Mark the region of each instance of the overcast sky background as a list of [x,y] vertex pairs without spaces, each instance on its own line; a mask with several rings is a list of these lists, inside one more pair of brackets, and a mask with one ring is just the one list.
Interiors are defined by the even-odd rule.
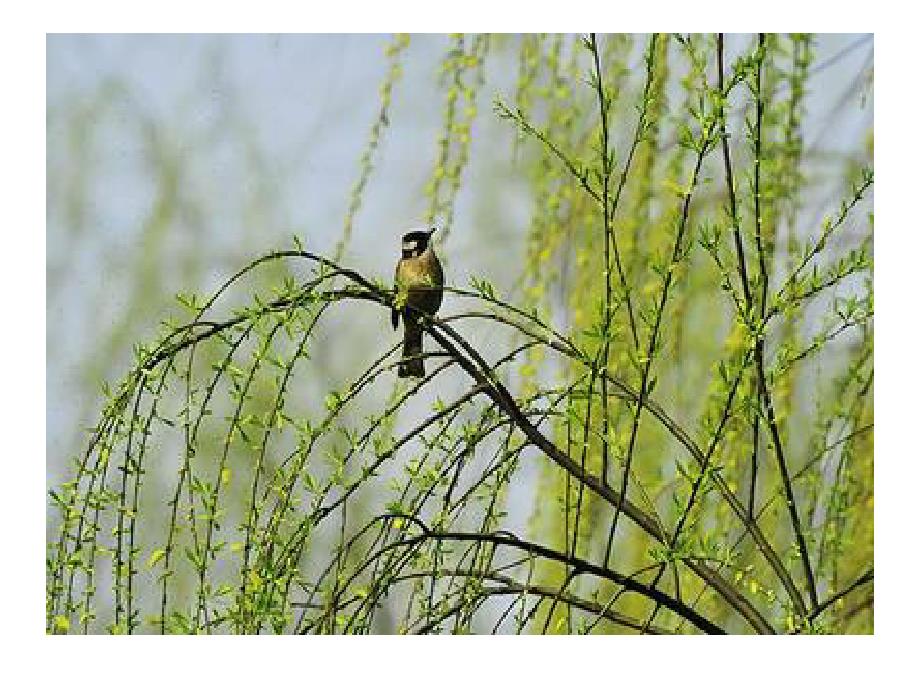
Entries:
[[[360,157],[379,106],[378,90],[388,65],[382,54],[391,37],[374,35],[243,36],[239,35],[50,35],[47,40],[48,173],[47,218],[47,459],[49,485],[60,479],[64,464],[82,445],[80,427],[91,423],[102,399],[88,386],[84,363],[97,345],[97,335],[122,318],[132,281],[129,257],[145,248],[139,241],[156,199],[157,181],[153,178],[144,142],[154,139],[177,160],[182,193],[205,213],[174,219],[163,232],[161,249],[175,260],[161,267],[164,294],[151,297],[149,313],[134,315],[127,341],[147,341],[177,290],[208,289],[260,253],[289,244],[293,232],[306,237],[309,249],[328,254],[338,241]],[[424,220],[427,204],[422,188],[432,169],[444,102],[437,88],[437,66],[449,44],[446,35],[413,36],[373,175],[345,261],[375,277],[390,278],[399,234]],[[480,93],[471,160],[459,198],[454,228],[445,251],[450,258],[449,279],[456,285],[467,285],[469,275],[486,275],[501,289],[511,284],[508,247],[527,230],[529,212],[524,181],[516,192],[508,126],[491,115],[491,103],[498,93],[510,102],[517,68],[513,41],[491,56],[486,85]],[[844,152],[863,145],[874,118],[870,90],[864,108],[843,100],[857,74],[872,67],[872,36],[822,35],[816,41],[818,73],[810,80],[804,146]],[[200,285],[183,285],[181,271],[194,247],[207,246]],[[498,176],[513,193],[497,202],[486,192]],[[106,367],[122,374],[131,360],[130,345]],[[729,48],[746,44],[748,37],[730,37]],[[82,131],[72,126],[79,117],[85,121]],[[74,130],[91,133],[90,137],[74,137]],[[476,222],[488,217],[488,229]]]

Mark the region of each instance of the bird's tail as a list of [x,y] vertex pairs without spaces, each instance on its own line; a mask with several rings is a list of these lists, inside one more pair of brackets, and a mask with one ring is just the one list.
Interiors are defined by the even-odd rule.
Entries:
[[425,371],[422,356],[422,330],[417,320],[410,317],[403,320],[405,329],[403,346],[402,359],[398,367],[398,377],[402,378],[414,376],[419,377],[425,377]]

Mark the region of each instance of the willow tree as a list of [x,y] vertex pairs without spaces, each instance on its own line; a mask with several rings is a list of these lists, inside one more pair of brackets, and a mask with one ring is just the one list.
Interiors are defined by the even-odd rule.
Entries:
[[[408,382],[397,379],[399,335],[384,335],[336,365],[346,379],[332,381],[314,356],[361,323],[386,323],[395,298],[390,275],[366,275],[348,265],[349,247],[400,90],[410,38],[396,36],[385,53],[388,66],[337,250],[324,257],[301,240],[253,259],[209,295],[179,294],[186,318],[167,320],[157,341],[135,348],[135,363],[107,397],[68,481],[51,493],[58,536],[48,542],[47,627],[50,632],[275,633],[443,632],[712,633],[864,632],[872,630],[873,350],[871,135],[845,156],[828,159],[804,147],[808,83],[818,69],[811,35],[732,37],[730,53],[723,36],[591,36],[455,36],[438,69],[444,120],[425,194],[441,243],[449,242],[479,123],[490,117],[503,123],[517,184],[526,184],[532,204],[523,263],[509,266],[514,287],[502,292],[488,275],[445,287],[445,308],[424,322],[428,374]],[[515,84],[506,97],[489,92],[489,70],[506,70],[515,56]]]

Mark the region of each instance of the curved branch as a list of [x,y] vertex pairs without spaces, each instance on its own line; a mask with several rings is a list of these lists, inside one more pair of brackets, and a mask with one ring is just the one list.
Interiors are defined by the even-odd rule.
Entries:
[[[581,574],[593,575],[613,582],[628,590],[644,596],[660,604],[694,624],[702,631],[712,634],[725,634],[725,630],[702,616],[691,608],[667,594],[635,579],[605,567],[554,550],[540,544],[519,539],[512,534],[504,532],[491,533],[434,531],[427,528],[422,529],[422,524],[417,520],[412,522],[422,530],[421,534],[390,545],[386,549],[413,545],[421,541],[428,540],[472,541],[522,549],[547,559],[566,564],[573,569],[576,575]],[[552,597],[557,594],[552,589]]]

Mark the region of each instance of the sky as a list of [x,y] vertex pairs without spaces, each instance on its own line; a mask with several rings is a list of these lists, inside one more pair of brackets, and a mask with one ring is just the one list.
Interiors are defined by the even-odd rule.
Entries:
[[[368,134],[379,109],[378,89],[388,67],[382,56],[390,35],[97,35],[49,35],[47,39],[47,460],[49,485],[58,480],[84,425],[90,424],[102,399],[93,394],[92,376],[125,371],[131,360],[131,343],[148,339],[176,291],[209,288],[257,254],[288,244],[293,233],[306,237],[309,248],[330,254],[338,240]],[[435,71],[449,41],[445,35],[413,36],[385,135],[346,258],[350,266],[388,280],[395,257],[396,240],[403,231],[424,221],[427,204],[422,190],[432,168],[444,109]],[[507,125],[490,114],[493,96],[512,94],[516,63],[513,51],[503,50],[491,66],[481,94],[468,178],[459,198],[455,226],[447,245],[449,282],[466,286],[470,275],[488,275],[499,288],[510,287],[508,247],[527,230],[529,208],[524,186],[495,203],[486,192],[498,175],[505,181],[514,175],[513,160],[489,166],[510,151]],[[810,83],[804,145],[839,152],[854,146],[873,121],[872,101],[864,108],[841,107],[854,75],[872,65],[873,37],[839,34],[817,37],[816,73]],[[157,208],[158,181],[150,151],[166,151],[177,173],[181,215],[166,222],[151,248],[147,224]],[[131,256],[147,251],[166,258],[149,267],[161,294],[141,304],[130,295],[135,277]],[[125,324],[126,340],[101,369],[85,367],[99,345],[98,333],[118,324]],[[199,285],[183,284],[184,268],[195,261]],[[748,39],[729,36],[728,52]]]

